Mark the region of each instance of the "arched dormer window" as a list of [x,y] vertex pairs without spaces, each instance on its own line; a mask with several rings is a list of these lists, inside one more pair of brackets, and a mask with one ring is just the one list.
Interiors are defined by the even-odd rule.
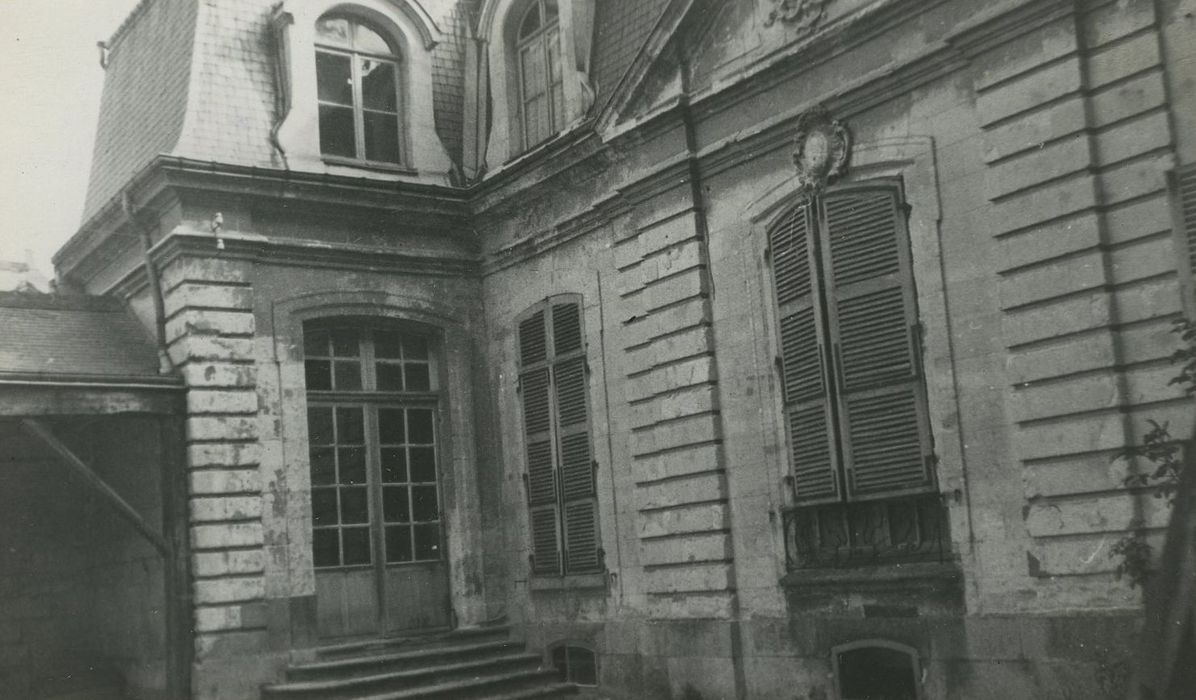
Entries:
[[400,117],[400,55],[394,43],[383,32],[352,16],[335,14],[322,17],[317,21],[315,36],[320,149],[323,156],[357,161],[396,164],[403,163],[402,124]]
[[494,168],[535,149],[580,121],[593,104],[594,92],[589,80],[596,0],[483,0],[478,25],[478,38],[484,38],[486,77],[474,98],[478,112],[478,161],[472,162],[467,156],[465,168]]
[[547,139],[565,126],[565,111],[558,4],[556,0],[533,0],[526,9],[519,23],[516,46],[519,80],[520,114],[524,147],[529,148]]

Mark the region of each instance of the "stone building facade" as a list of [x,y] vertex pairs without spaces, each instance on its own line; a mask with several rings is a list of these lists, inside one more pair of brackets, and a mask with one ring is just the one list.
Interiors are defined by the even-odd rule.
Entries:
[[599,693],[626,698],[866,698],[877,681],[917,698],[1115,697],[1139,622],[1139,593],[1117,575],[1111,547],[1131,530],[1156,541],[1169,515],[1163,501],[1122,486],[1138,465],[1113,458],[1159,420],[1182,438],[1192,434],[1191,401],[1171,385],[1172,324],[1191,298],[1196,150],[1196,4],[1191,0],[282,0],[144,0],[109,42],[106,85],[84,224],[55,258],[61,281],[126,301],[150,329],[158,323],[138,237],[149,230],[166,347],[187,388],[186,436],[196,698],[249,698],[328,641],[506,621],[532,650],[592,653]]

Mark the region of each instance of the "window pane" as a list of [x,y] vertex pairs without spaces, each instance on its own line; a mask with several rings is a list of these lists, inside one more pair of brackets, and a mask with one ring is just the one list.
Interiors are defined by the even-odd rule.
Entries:
[[362,102],[365,109],[387,112],[397,112],[396,69],[394,63],[365,58],[360,58],[360,65],[362,84]]
[[394,363],[378,363],[376,366],[377,380],[377,390],[382,391],[402,391],[403,387],[402,365]]
[[404,486],[384,487],[383,496],[383,504],[384,518],[386,522],[399,522],[406,523],[411,521],[411,516],[408,499],[408,488]]
[[595,655],[589,650],[579,647],[569,646],[568,651],[568,666],[570,681],[582,685],[597,685]]
[[433,447],[410,447],[411,473],[411,482],[435,482],[435,453]]
[[348,47],[351,45],[350,26],[349,20],[342,18],[322,18],[316,23],[317,43]]
[[539,28],[540,24],[540,15],[538,3],[532,3],[520,26],[519,37],[522,38],[529,36]]
[[304,349],[306,357],[327,357],[329,353],[328,345],[329,341],[329,333],[325,330],[313,330],[304,332]]
[[375,353],[375,357],[383,359],[401,359],[401,337],[398,333],[387,331],[376,331],[374,335]]
[[411,537],[411,528],[407,526],[393,526],[386,528],[386,554],[387,562],[407,562],[412,560],[413,556]]
[[564,113],[565,115],[563,92],[563,84],[558,82],[553,85],[552,92],[552,105],[551,109],[553,116],[553,127],[554,131],[561,131],[564,127]]
[[404,339],[403,346],[404,359],[409,360],[428,360],[428,344],[426,339],[419,337],[409,337]]
[[338,525],[337,493],[335,489],[324,488],[312,490],[312,517],[314,526]]
[[340,461],[339,484],[366,484],[366,461],[364,448],[356,447],[349,448],[339,448],[339,455]]
[[336,390],[345,391],[361,390],[362,386],[360,364],[356,362],[334,362],[334,385]]
[[526,126],[525,130],[526,142],[525,146],[529,148],[542,142],[547,136],[547,99],[541,95],[525,105],[525,114]]
[[545,11],[547,19],[549,22],[558,16],[558,11],[557,0],[545,0]]
[[398,447],[396,448],[383,448],[381,459],[383,481],[387,483],[398,483],[407,481],[407,460],[405,448]]
[[370,549],[370,540],[368,528],[349,528],[343,530],[344,565],[367,564],[372,560]]
[[412,444],[433,444],[433,414],[431,410],[423,409],[410,409],[408,413],[408,442]]
[[338,357],[357,357],[360,353],[358,333],[352,330],[336,330],[332,332],[332,342],[333,354]]
[[553,83],[560,82],[562,78],[560,58],[560,52],[559,31],[553,30],[546,35],[547,51],[548,73],[549,82]]
[[341,523],[368,523],[368,504],[367,489],[362,487],[340,489]]
[[353,120],[353,112],[351,108],[343,107],[336,107],[321,105],[319,109],[319,123],[321,154],[355,158],[356,154],[355,130]]
[[332,409],[324,407],[313,407],[308,409],[308,422],[309,442],[313,444],[331,444],[335,442],[333,428]]
[[440,530],[438,524],[414,525],[415,535],[415,560],[432,560],[439,559]]
[[528,101],[544,92],[546,84],[543,61],[543,50],[539,41],[521,50],[523,100]]
[[418,363],[414,364],[409,364],[405,365],[406,386],[407,391],[429,391],[431,388],[431,382],[428,364]]
[[311,478],[312,486],[331,485],[336,483],[335,462],[335,452],[333,448],[323,447],[315,447],[310,452]]
[[321,529],[313,531],[313,552],[314,566],[319,567],[336,566],[340,564],[340,553],[338,529]]
[[391,163],[399,163],[398,118],[396,114],[366,111],[362,114],[364,120],[365,158],[368,160]]
[[379,427],[380,439],[383,444],[401,444],[405,443],[404,416],[404,411],[400,409],[379,409]]
[[316,57],[318,98],[320,102],[349,106],[353,106],[353,90],[350,57],[341,55],[317,51]]
[[364,433],[363,412],[361,408],[355,407],[338,407],[336,411],[337,431],[337,443],[343,445],[364,444]]
[[393,54],[395,51],[381,33],[363,25],[357,23],[356,27],[355,44],[354,48],[359,51],[378,54]]
[[307,360],[305,363],[305,374],[306,388],[309,390],[330,390],[332,387],[331,374],[331,363],[326,360]]
[[437,495],[435,486],[412,486],[412,513],[414,521],[430,521],[438,519]]

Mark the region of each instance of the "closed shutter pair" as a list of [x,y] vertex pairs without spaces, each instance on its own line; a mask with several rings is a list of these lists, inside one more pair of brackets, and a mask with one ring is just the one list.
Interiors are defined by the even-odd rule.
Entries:
[[769,229],[769,249],[777,307],[782,385],[791,446],[794,496],[798,503],[847,501],[925,492],[934,489],[932,454],[920,357],[921,344],[904,207],[897,182],[837,188],[795,206]]
[[530,512],[532,570],[537,576],[600,571],[602,566],[597,528],[597,504],[587,396],[587,367],[579,296],[571,295],[549,299],[523,314],[519,323],[519,383],[522,406],[527,469],[525,476]]

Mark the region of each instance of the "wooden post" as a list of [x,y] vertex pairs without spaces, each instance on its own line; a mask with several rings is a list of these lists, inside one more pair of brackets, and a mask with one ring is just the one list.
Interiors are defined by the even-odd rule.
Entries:
[[191,667],[194,651],[194,645],[189,548],[188,486],[184,443],[180,419],[176,416],[158,417],[158,430],[161,471],[160,476],[162,519],[164,534],[172,553],[164,559],[166,667],[167,697],[180,700],[191,697]]

